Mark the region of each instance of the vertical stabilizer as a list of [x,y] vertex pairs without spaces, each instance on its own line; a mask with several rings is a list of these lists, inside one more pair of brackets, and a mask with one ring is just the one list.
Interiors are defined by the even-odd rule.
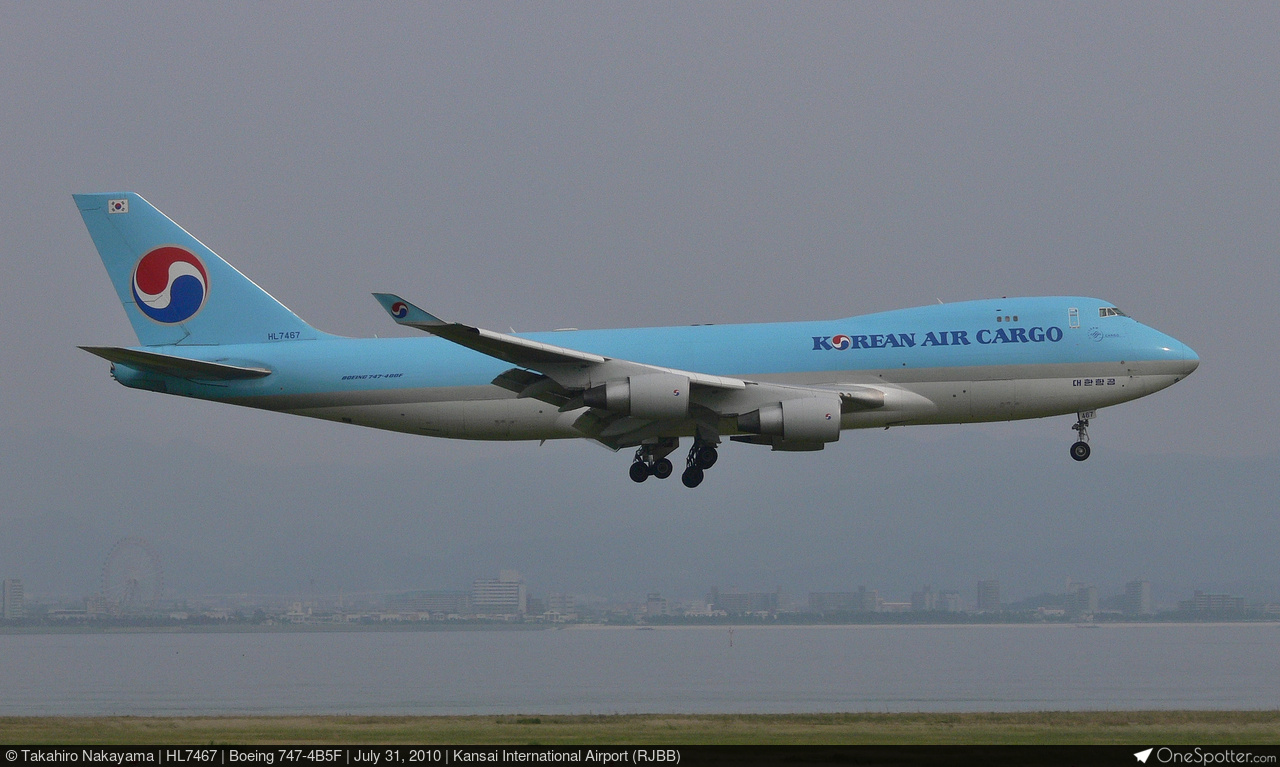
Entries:
[[77,194],[73,197],[136,334],[143,345],[207,345],[253,343],[313,339],[322,335],[140,196],[125,192],[105,194]]

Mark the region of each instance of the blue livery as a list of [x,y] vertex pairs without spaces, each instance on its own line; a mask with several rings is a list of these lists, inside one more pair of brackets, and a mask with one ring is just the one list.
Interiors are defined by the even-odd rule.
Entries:
[[613,449],[636,448],[629,475],[638,482],[672,475],[671,455],[686,437],[692,441],[681,476],[685,486],[696,487],[717,459],[723,439],[786,451],[818,450],[837,440],[844,429],[1004,420],[1076,414],[1071,457],[1083,461],[1091,455],[1087,425],[1097,409],[1151,394],[1188,376],[1200,363],[1195,353],[1182,343],[1125,315],[1110,302],[1086,297],[1028,297],[941,304],[826,321],[507,334],[440,319],[394,293],[373,294],[394,322],[426,332],[421,338],[355,339],[330,335],[313,328],[134,192],[73,195],[141,346],[83,348],[112,362],[112,376],[125,386],[428,436],[504,440],[588,438]]

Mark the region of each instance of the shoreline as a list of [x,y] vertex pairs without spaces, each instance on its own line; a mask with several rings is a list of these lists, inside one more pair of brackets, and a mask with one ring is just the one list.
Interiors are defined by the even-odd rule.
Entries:
[[475,631],[480,632],[538,631],[669,631],[727,629],[802,629],[977,629],[999,627],[1035,629],[1040,628],[1102,628],[1256,626],[1280,626],[1280,619],[1252,620],[1176,621],[1042,622],[1001,621],[979,622],[856,622],[800,623],[755,622],[634,624],[574,623],[565,624],[457,622],[412,622],[381,624],[278,624],[264,625],[242,624],[148,625],[66,625],[10,626],[0,627],[0,636],[55,635],[257,633],[269,634],[308,633],[378,633]]
[[807,744],[942,745],[1037,744],[1117,744],[1274,745],[1280,726],[1280,709],[1261,710],[1069,711],[926,713],[699,714],[396,716],[294,716],[286,715],[131,717],[0,717],[0,743],[171,745],[193,743],[346,745],[357,744],[608,744],[721,744],[730,745]]

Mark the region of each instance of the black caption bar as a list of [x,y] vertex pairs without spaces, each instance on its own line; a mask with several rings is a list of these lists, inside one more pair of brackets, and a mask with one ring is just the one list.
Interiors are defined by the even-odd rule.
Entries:
[[693,765],[795,764],[812,765],[948,765],[960,763],[981,763],[986,767],[1009,765],[1270,765],[1280,767],[1280,746],[934,746],[760,746],[403,746],[377,747],[147,746],[143,747],[95,746],[61,747],[37,746],[0,746],[4,764],[153,765],[192,767],[235,765],[360,765],[368,767],[400,767],[408,765],[562,764],[589,765]]

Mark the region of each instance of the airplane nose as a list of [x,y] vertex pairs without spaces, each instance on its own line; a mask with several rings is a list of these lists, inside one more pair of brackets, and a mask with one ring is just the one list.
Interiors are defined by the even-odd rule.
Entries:
[[1185,350],[1184,355],[1185,366],[1183,376],[1188,375],[1192,372],[1197,369],[1200,363],[1200,359],[1196,353],[1189,347],[1184,344],[1183,349]]
[[1185,377],[1197,369],[1200,363],[1200,359],[1196,353],[1187,345],[1171,337],[1168,337],[1168,348],[1176,354],[1183,363],[1179,370],[1180,374]]

